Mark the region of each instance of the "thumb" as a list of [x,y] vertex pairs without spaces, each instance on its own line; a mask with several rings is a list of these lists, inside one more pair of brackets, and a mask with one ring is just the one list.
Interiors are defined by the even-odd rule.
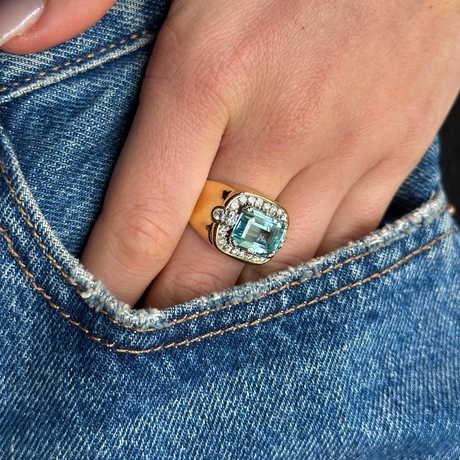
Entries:
[[26,54],[41,51],[59,44],[78,35],[96,23],[110,8],[117,0],[0,0],[0,46],[3,51],[18,54]]

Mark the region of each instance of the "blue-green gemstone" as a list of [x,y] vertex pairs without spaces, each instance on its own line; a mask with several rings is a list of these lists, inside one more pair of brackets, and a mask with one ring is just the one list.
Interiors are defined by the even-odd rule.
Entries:
[[254,210],[245,212],[241,214],[232,232],[231,237],[239,248],[246,250],[250,249],[255,253],[264,256],[272,255],[278,248],[283,238],[285,231],[285,227],[284,222],[276,218],[268,216],[255,208]]

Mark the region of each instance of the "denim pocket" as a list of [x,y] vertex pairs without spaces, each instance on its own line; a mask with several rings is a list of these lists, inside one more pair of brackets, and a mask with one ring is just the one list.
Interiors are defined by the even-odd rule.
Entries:
[[[82,266],[57,237],[42,214],[24,177],[12,146],[4,132],[0,132],[3,148],[0,158],[0,168],[4,201],[1,232],[10,254],[16,262],[16,269],[10,271],[13,279],[26,277],[31,284],[25,293],[15,293],[26,302],[32,288],[69,323],[79,329],[89,338],[115,351],[133,354],[147,353],[185,345],[240,329],[256,326],[327,301],[353,298],[355,291],[360,290],[362,295],[369,296],[377,286],[385,285],[390,276],[396,278],[391,284],[395,295],[408,286],[400,283],[398,272],[404,266],[417,266],[419,260],[428,257],[435,245],[442,256],[455,262],[457,254],[440,250],[453,238],[455,228],[442,190],[433,191],[431,198],[416,209],[363,238],[326,256],[306,262],[294,268],[274,274],[262,280],[239,286],[161,311],[154,309],[134,310],[116,298]],[[423,161],[437,153],[436,141]]]
[[[458,384],[460,331],[459,300],[459,237],[439,189],[424,205],[372,234],[333,253],[257,282],[216,293],[166,310],[134,311],[112,296],[84,270],[53,233],[36,204],[11,150],[3,137],[1,154],[0,223],[1,370],[0,452],[4,458],[168,458],[177,459],[200,458],[454,458],[459,452],[460,397]],[[98,433],[95,437],[81,436],[81,432]]]

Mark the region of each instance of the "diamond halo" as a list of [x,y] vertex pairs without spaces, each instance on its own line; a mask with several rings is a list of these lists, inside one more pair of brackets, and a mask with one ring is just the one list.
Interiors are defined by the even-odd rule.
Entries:
[[277,203],[253,193],[247,192],[239,192],[229,198],[224,207],[220,206],[214,208],[212,214],[213,220],[216,224],[213,229],[213,238],[215,247],[224,254],[247,263],[259,265],[268,262],[283,245],[286,239],[286,233],[289,226],[289,218],[285,209]]

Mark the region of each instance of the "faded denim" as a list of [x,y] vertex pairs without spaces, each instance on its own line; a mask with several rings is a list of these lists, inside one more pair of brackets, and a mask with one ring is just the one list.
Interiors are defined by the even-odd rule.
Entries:
[[29,56],[0,55],[0,459],[457,459],[460,453],[460,239],[440,185],[437,138],[396,195],[379,230],[328,255],[259,281],[204,297],[164,310],[133,310],[114,297],[79,264],[78,258],[99,212],[110,175],[135,110],[140,83],[156,35],[167,11],[168,3],[144,0],[122,0],[94,27],[82,35],[51,50]]

